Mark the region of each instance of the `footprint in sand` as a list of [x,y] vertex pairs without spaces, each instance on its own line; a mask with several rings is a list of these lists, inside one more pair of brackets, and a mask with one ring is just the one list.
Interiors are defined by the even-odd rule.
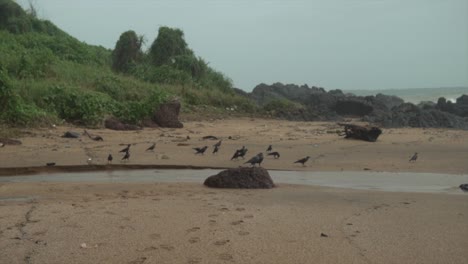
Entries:
[[243,220],[239,220],[237,221],[231,222],[231,225],[238,225],[242,223],[244,223],[244,221]]
[[188,259],[187,264],[195,264],[202,263],[202,258],[196,257]]
[[214,241],[214,245],[221,246],[226,244],[231,241],[229,240],[219,240],[215,242]]
[[118,215],[114,212],[110,211],[106,211],[103,213],[107,214],[112,215]]
[[231,254],[227,253],[224,253],[219,255],[219,259],[226,261],[231,261],[233,260],[233,256]]
[[247,218],[250,219],[255,217],[252,215],[245,215],[244,218]]
[[213,218],[215,217],[218,217],[218,214],[211,214],[207,216]]
[[160,239],[161,237],[161,235],[157,233],[152,233],[154,234],[150,234],[149,237],[154,240]]
[[245,211],[245,208],[236,208],[236,211]]
[[160,247],[161,248],[166,250],[171,251],[175,249],[175,247],[170,245],[165,244],[161,244]]
[[200,227],[194,227],[189,229],[185,230],[188,232],[194,232],[200,230]]
[[238,234],[242,236],[249,235],[250,233],[246,231],[239,231]]
[[216,224],[217,221],[215,220],[209,220],[209,224],[214,225],[212,224]]
[[200,242],[200,238],[198,237],[191,237],[188,241],[193,244],[193,243],[197,243]]
[[148,258],[144,257],[139,257],[138,259],[128,262],[128,264],[143,264],[146,260]]
[[143,252],[147,252],[156,250],[159,248],[152,246],[148,247],[147,247],[142,250],[138,250],[136,251]]
[[220,207],[219,211],[223,211],[224,212],[229,211],[229,209],[225,207],[221,208]]

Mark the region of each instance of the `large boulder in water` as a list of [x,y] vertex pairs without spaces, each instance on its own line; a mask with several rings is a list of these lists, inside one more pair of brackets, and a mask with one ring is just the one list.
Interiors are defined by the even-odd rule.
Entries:
[[173,101],[162,104],[159,108],[154,114],[153,117],[153,121],[158,125],[161,127],[172,128],[182,128],[183,124],[178,119],[181,106],[180,102],[177,100],[173,100]]
[[239,167],[225,170],[215,175],[209,177],[205,180],[204,185],[215,188],[226,188],[249,189],[267,189],[275,187],[274,183],[266,169],[259,167]]

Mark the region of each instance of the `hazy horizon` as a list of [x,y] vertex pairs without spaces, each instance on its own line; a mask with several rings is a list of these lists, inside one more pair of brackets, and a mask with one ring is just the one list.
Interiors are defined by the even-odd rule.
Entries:
[[[49,20],[68,33],[86,43],[113,49],[121,33],[131,29],[145,36],[148,46],[153,41],[160,26],[178,27],[184,31],[186,41],[195,54],[205,59],[214,68],[232,79],[235,87],[250,91],[258,84],[279,82],[322,87],[326,89],[363,90],[453,87],[468,87],[468,0],[415,0],[411,1],[395,0],[322,0],[300,1],[257,0],[253,1],[216,1],[204,0],[195,2],[179,1],[159,1],[141,0],[137,1],[111,0],[90,1],[31,0],[40,18]],[[28,0],[20,0],[21,4],[27,9]]]

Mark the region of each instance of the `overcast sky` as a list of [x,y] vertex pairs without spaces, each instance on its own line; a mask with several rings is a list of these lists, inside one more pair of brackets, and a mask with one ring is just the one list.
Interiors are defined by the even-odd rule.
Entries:
[[[211,0],[184,1],[132,0],[32,0],[41,18],[48,19],[73,36],[87,43],[113,48],[121,33],[131,29],[146,37],[148,45],[155,39],[159,26],[179,27],[184,31],[186,41],[198,56],[202,57],[214,68],[222,72],[233,80],[235,86],[250,92],[257,84],[278,82],[321,86],[327,89],[369,89],[468,86],[468,0],[311,0],[307,1],[239,0],[235,1]],[[28,0],[20,0],[21,4]]]

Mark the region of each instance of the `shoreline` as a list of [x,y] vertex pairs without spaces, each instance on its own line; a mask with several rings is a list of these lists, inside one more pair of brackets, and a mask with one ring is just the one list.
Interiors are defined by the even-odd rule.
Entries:
[[[68,173],[96,172],[111,171],[127,171],[138,170],[161,169],[188,170],[204,170],[208,169],[215,170],[224,170],[234,167],[214,167],[190,165],[160,165],[138,164],[113,164],[111,165],[74,165],[52,166],[19,167],[0,167],[0,177],[8,177],[30,175],[37,175],[47,173],[47,174]],[[427,174],[440,174],[464,176],[468,173],[464,173],[446,172],[448,173],[417,171],[419,172],[409,171],[397,171],[363,170],[308,170],[308,172],[335,172],[339,173],[346,172],[361,172],[368,173],[372,172],[379,173],[404,173]],[[266,169],[270,171],[302,172],[299,170],[276,169]]]
[[[413,128],[385,129],[376,142],[369,142],[345,138],[336,134],[342,128],[335,123],[329,122],[298,122],[266,119],[240,118],[235,119],[184,122],[184,128],[178,129],[147,128],[137,131],[116,131],[105,129],[86,129],[90,134],[103,136],[104,141],[96,142],[81,134],[83,128],[69,127],[58,127],[46,129],[33,129],[20,139],[23,145],[10,145],[0,148],[0,176],[9,173],[26,174],[51,171],[86,171],[112,169],[142,169],[147,168],[198,169],[208,168],[219,169],[246,166],[244,162],[261,151],[266,155],[261,166],[269,170],[302,171],[359,171],[440,173],[449,174],[468,174],[466,159],[468,147],[468,131],[440,129],[417,129]],[[234,152],[245,145],[248,150],[245,160],[230,160]],[[122,154],[118,152],[128,144],[131,144],[131,159],[126,162],[121,162]],[[269,145],[273,145],[273,151],[278,151],[282,156],[277,159],[267,155],[265,151]],[[60,137],[67,131],[74,131],[80,133],[80,138],[74,139]],[[195,155],[193,148],[208,146],[207,152],[203,155]],[[311,157],[305,167],[293,162],[306,156]],[[222,139],[222,144],[218,153],[212,154],[214,144]],[[419,159],[415,162],[407,162],[414,152],[419,152]],[[110,153],[114,156],[113,165],[107,165],[107,157]],[[153,143],[157,143],[154,152],[145,150]],[[216,136],[219,140],[202,140],[206,136]],[[47,163],[56,163],[55,167],[44,167]]]

